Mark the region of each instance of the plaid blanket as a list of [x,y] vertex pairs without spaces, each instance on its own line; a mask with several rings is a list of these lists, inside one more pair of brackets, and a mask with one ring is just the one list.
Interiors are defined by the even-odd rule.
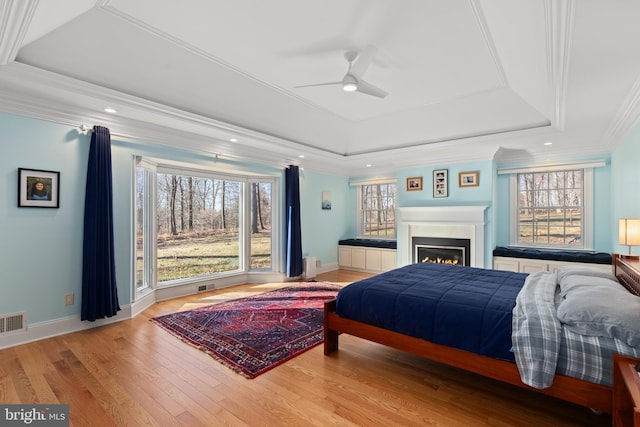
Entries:
[[563,326],[556,373],[608,386],[612,386],[613,366],[613,354],[617,353],[634,357],[640,357],[640,348],[628,346],[625,342],[615,338],[581,335],[574,332]]
[[556,286],[556,274],[541,272],[536,272],[528,276],[522,289],[517,296],[512,319],[512,339],[514,354],[522,382],[532,387],[541,389],[551,386],[556,369],[561,340],[561,325],[556,316],[555,298]]
[[556,373],[608,386],[612,386],[613,354],[617,353],[640,358],[640,348],[629,346],[621,340],[608,337],[585,336],[573,332],[561,324],[556,315],[558,303],[562,300],[557,290],[556,273],[537,272],[528,276],[523,287],[516,300],[516,305],[513,310],[512,325],[512,337],[513,349],[522,382],[532,387],[540,389],[550,387]]

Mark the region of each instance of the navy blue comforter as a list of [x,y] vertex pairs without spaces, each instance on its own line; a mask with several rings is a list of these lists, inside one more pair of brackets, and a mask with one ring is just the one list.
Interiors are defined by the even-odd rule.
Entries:
[[348,285],[338,292],[336,310],[340,316],[370,324],[407,335],[424,339],[434,343],[456,348],[491,357],[513,361],[514,357],[511,351],[511,320],[516,298],[528,274],[440,264],[420,263],[406,266]]

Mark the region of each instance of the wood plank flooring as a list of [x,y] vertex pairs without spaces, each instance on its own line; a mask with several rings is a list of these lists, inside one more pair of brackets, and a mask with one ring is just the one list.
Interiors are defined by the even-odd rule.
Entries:
[[[0,351],[0,403],[69,403],[72,426],[328,426],[480,426],[611,426],[611,416],[593,414],[590,410],[439,364],[349,336],[340,336],[340,351],[326,358],[321,345],[250,381],[233,372],[203,352],[184,343],[149,321],[151,317],[253,294],[292,284],[246,285],[203,293],[156,304],[135,318],[115,324],[27,344]],[[320,275],[316,279],[346,284],[368,275],[341,270]]]

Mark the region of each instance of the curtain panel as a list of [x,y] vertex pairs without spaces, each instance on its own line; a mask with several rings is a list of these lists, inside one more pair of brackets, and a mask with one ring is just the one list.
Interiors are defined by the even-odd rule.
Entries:
[[299,179],[299,170],[298,166],[290,166],[285,170],[286,206],[286,269],[287,277],[294,277],[301,276],[303,272],[303,263],[301,237],[300,202]]
[[111,146],[109,128],[94,126],[91,138],[91,143],[88,161],[85,202],[83,246],[83,263],[81,320],[93,321],[102,318],[115,316],[120,309],[117,293],[115,270],[113,227],[112,176]]

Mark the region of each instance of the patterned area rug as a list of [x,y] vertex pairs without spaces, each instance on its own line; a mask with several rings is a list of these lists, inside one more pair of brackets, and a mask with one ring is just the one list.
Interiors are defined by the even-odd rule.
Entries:
[[176,336],[204,351],[235,371],[249,378],[253,378],[273,368],[323,342],[323,302],[334,298],[341,286],[325,282],[307,282],[253,296],[234,300],[195,309],[157,317],[151,320]]

